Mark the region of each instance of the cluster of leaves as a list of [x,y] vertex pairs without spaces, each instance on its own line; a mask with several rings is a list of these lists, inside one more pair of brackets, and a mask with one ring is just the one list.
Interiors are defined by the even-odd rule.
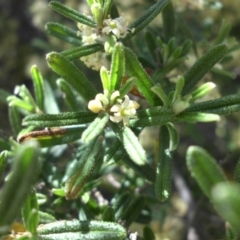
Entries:
[[[174,69],[182,68],[190,50],[197,48],[190,39],[180,43],[175,39],[174,10],[171,0],[162,0],[154,4],[138,19],[128,27],[133,30],[120,40],[111,32],[106,38],[106,42],[83,45],[76,31],[58,23],[48,23],[46,27],[50,34],[74,45],[71,49],[58,53],[54,52],[47,54],[47,62],[50,68],[62,78],[57,80],[57,85],[64,94],[64,99],[69,111],[60,112],[54,93],[47,81],[42,76],[37,67],[33,66],[31,72],[34,85],[34,98],[26,86],[19,86],[14,96],[2,91],[4,97],[9,105],[9,117],[17,142],[12,139],[0,142],[3,149],[0,156],[0,178],[5,171],[8,161],[12,162],[11,174],[4,185],[0,200],[0,234],[5,234],[18,215],[20,208],[25,228],[20,230],[20,227],[13,224],[11,228],[15,233],[14,238],[23,239],[124,239],[128,237],[127,229],[135,221],[147,224],[151,221],[150,202],[164,202],[169,198],[171,190],[173,157],[172,153],[178,146],[178,134],[174,126],[180,122],[205,122],[218,121],[220,116],[240,111],[240,94],[230,95],[209,101],[195,102],[206,94],[214,87],[212,83],[199,84],[201,79],[219,62],[227,59],[238,46],[227,46],[226,41],[230,26],[224,22],[215,43],[188,69],[173,84],[169,80],[169,75]],[[192,175],[223,218],[230,223],[227,229],[229,240],[240,235],[238,227],[240,215],[238,207],[240,187],[234,183],[229,183],[214,159],[200,147],[189,147],[187,154],[187,165]],[[136,118],[131,118],[128,123],[110,121],[111,113],[108,109],[94,114],[86,108],[89,101],[95,98],[97,91],[90,81],[76,66],[73,61],[85,56],[105,50],[111,58],[110,71],[102,68],[100,74],[103,87],[110,95],[118,90],[121,99],[131,92],[134,87],[146,103],[137,111]],[[98,30],[100,35],[103,27],[103,21],[109,14],[113,17],[118,16],[116,7],[111,0],[88,1],[94,20],[56,1],[49,2],[52,9],[70,19]],[[47,201],[47,196],[35,192],[34,185],[41,178],[56,197],[56,204],[64,204],[64,199],[82,199],[81,204],[77,203],[74,209],[78,214],[79,220],[68,220],[56,221],[57,217],[41,211],[39,206]],[[154,31],[147,31],[145,37],[149,53],[144,57],[135,54],[130,46],[134,41],[134,36],[147,26],[161,11],[163,16],[163,27],[162,36],[156,36]],[[110,171],[125,173],[119,186],[114,188],[109,206],[102,207],[99,199],[95,200],[91,193],[96,187],[100,187]],[[156,161],[149,157],[138,140],[138,136],[144,128],[155,125],[158,132]],[[68,146],[67,143],[72,143],[76,150],[74,156],[68,162],[65,172],[58,179],[56,171],[48,162],[51,155],[56,159],[64,154]],[[156,193],[136,194],[135,188],[140,189],[147,184]],[[150,228],[145,226],[142,239],[154,239],[154,234]],[[239,180],[239,164],[236,168],[236,181]],[[154,72],[151,77],[146,70],[149,66]],[[161,62],[160,68],[156,62]],[[128,187],[130,181],[133,187]],[[127,81],[122,80],[127,76]]]

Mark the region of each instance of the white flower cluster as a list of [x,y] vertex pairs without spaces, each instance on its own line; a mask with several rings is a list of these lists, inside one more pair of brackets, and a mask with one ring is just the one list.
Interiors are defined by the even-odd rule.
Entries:
[[[77,34],[79,37],[81,34],[83,45],[88,45],[93,44],[99,42],[104,42],[104,38],[103,34],[110,35],[108,34],[113,33],[118,38],[124,38],[127,34],[129,29],[127,27],[127,23],[124,17],[122,15],[121,17],[114,19],[109,18],[102,21],[104,26],[100,32],[99,29],[90,27],[81,23],[77,25],[79,30]],[[87,66],[95,70],[100,70],[101,66],[107,66],[107,62],[105,54],[99,52],[85,56],[79,59],[84,62]],[[89,16],[87,16],[91,19],[93,18]]]
[[[97,34],[97,32],[95,28],[90,28],[92,27],[79,23],[77,24],[79,30],[77,34],[79,37],[81,34],[83,45],[88,45],[93,44],[101,40],[101,36]],[[81,57],[80,60],[83,61],[86,66],[93,69],[94,70],[100,70],[101,66],[107,66],[107,62],[105,56],[103,56],[104,54],[100,52],[96,52],[96,53]],[[87,17],[91,18],[90,16]]]
[[[85,25],[81,23],[78,23],[78,29],[81,30],[77,32],[77,35],[80,36],[81,34],[82,38],[83,45],[89,45],[95,43],[96,43],[97,40],[100,40],[100,36],[98,35],[97,34],[96,29],[89,26]],[[87,17],[91,18],[90,16]]]
[[83,61],[86,66],[93,69],[94,70],[98,71],[103,66],[107,66],[108,64],[107,60],[105,55],[107,54],[101,52],[97,52],[86,56],[81,57],[80,60]]
[[88,107],[91,111],[95,113],[99,113],[101,111],[109,112],[110,116],[110,120],[117,123],[121,121],[123,121],[124,125],[128,125],[130,117],[131,118],[136,118],[136,109],[138,109],[140,105],[135,101],[130,100],[128,96],[126,94],[123,99],[119,98],[120,94],[119,91],[115,91],[110,95],[108,91],[104,89],[104,94],[97,94],[94,100],[91,100],[88,105]]

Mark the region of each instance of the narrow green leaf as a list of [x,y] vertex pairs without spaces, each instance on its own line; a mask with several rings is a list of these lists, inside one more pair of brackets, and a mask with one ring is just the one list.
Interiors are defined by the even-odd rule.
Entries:
[[47,240],[52,239],[63,240],[69,239],[73,240],[86,239],[109,240],[122,240],[127,237],[127,233],[125,229],[119,224],[110,222],[98,221],[84,221],[74,220],[68,221],[65,220],[61,221],[57,221],[53,223],[42,225],[38,227],[38,233],[42,240]]
[[79,126],[77,127],[59,128],[47,129],[38,131],[34,131],[21,135],[18,136],[18,142],[21,143],[31,140],[37,140],[41,147],[49,147],[61,144],[69,143],[74,141],[80,139],[80,137],[85,128],[85,126]]
[[113,19],[118,18],[120,16],[118,10],[116,6],[116,2],[115,4],[114,1],[111,7],[111,10],[110,15],[112,18]]
[[132,77],[128,79],[123,85],[120,89],[119,91],[120,93],[120,98],[122,98],[129,93],[135,84],[136,80],[136,78],[134,77]]
[[183,91],[183,95],[185,95],[191,91],[194,87],[204,76],[209,70],[211,70],[214,65],[222,59],[227,52],[227,46],[224,44],[220,44],[213,47],[209,50],[199,59],[194,64],[188,71],[184,74],[185,84]]
[[9,106],[8,111],[9,118],[11,126],[12,129],[15,136],[19,135],[18,134],[22,129],[22,122],[19,111],[18,110],[15,106]]
[[114,211],[112,207],[107,206],[104,211],[103,213],[102,220],[108,222],[115,222],[115,215]]
[[150,181],[154,181],[155,177],[154,171],[148,163],[147,159],[146,154],[140,143],[135,135],[131,130],[130,128],[126,127],[122,127],[116,124],[112,123],[110,125],[117,136],[122,143],[131,160],[130,160],[126,157],[121,160],[123,161],[131,167],[133,168],[140,174]]
[[198,99],[204,96],[208,93],[214,88],[215,88],[216,85],[212,82],[208,82],[202,85],[190,94],[192,95],[191,101],[193,102]]
[[81,138],[83,142],[88,142],[92,141],[95,138],[102,132],[106,125],[109,119],[109,114],[105,113],[101,114],[87,127],[87,129],[82,133],[82,137]]
[[199,122],[205,122],[220,121],[220,116],[216,114],[209,113],[195,112],[184,112],[176,116],[176,121],[184,121],[192,123]]
[[89,26],[93,28],[97,26],[96,25],[91,19],[75,10],[70,8],[63,4],[58,1],[51,1],[49,4],[50,7],[57,12],[66,17],[79,23]]
[[145,198],[142,196],[138,196],[134,198],[124,211],[121,218],[125,222],[125,226],[129,227],[132,223],[139,215],[145,204]]
[[39,214],[39,224],[45,224],[49,223],[54,222],[56,221],[55,217],[51,215],[50,214],[45,212],[40,211],[38,212]]
[[211,200],[212,200],[215,207],[224,220],[230,223],[234,230],[238,233],[238,238],[240,235],[239,223],[240,221],[240,208],[239,204],[240,200],[240,185],[232,182],[223,182],[214,186],[211,193]]
[[36,193],[38,204],[39,206],[45,204],[47,201],[47,196],[41,193]]
[[[85,152],[88,147],[88,144],[84,144],[80,146],[76,149],[75,156],[74,154],[75,159],[77,159],[81,158],[82,154]],[[65,176],[69,176],[67,174],[67,172]],[[72,165],[68,166],[71,168],[70,166]]]
[[8,103],[9,101],[9,106],[11,107],[13,106],[19,109],[19,111],[21,111],[25,113],[26,115],[26,111],[28,113],[34,113],[35,111],[35,106],[30,103],[20,99],[20,98],[17,97],[12,95],[7,98]]
[[229,34],[229,33],[231,29],[231,24],[224,19],[223,18],[221,25],[221,26],[218,32],[217,38],[215,40],[214,44],[216,45],[224,42],[224,41]]
[[[87,192],[92,191],[98,187],[100,187],[98,186],[102,183],[102,179],[100,178],[97,179],[88,181],[84,186],[81,192],[83,193]],[[94,173],[95,172],[97,172],[99,168],[97,166],[98,164],[96,166],[96,168],[98,168],[96,171],[94,169]],[[98,161],[100,162],[101,165],[102,163],[102,161]]]
[[155,189],[156,197],[157,197],[159,201],[163,202],[167,200],[169,198],[171,190],[172,176],[172,158],[171,153],[169,148],[170,142],[170,137],[168,129],[165,125],[164,125],[160,127],[159,134],[159,145],[157,167],[157,172],[156,176]]
[[215,67],[214,66],[211,70],[212,73],[215,73],[220,75],[221,76],[227,77],[233,79],[235,79],[237,76],[237,74],[231,71],[226,70],[221,68]]
[[51,190],[54,195],[61,197],[65,197],[65,192],[63,188],[54,188]]
[[74,29],[68,28],[68,27],[58,23],[48,22],[45,26],[46,31],[51,35],[61,40],[66,42],[77,46],[82,44],[81,38],[78,36],[77,31],[73,30]]
[[129,38],[135,35],[147,26],[167,5],[172,0],[163,0],[159,1],[150,7],[144,14],[129,26],[129,28],[134,29],[134,31],[132,33],[128,34],[124,40]]
[[177,80],[175,89],[172,100],[172,103],[174,103],[181,95],[182,90],[184,86],[185,82],[184,78],[181,76],[179,76]]
[[175,50],[176,52],[177,46],[176,39],[177,38],[173,37],[172,38],[171,37],[167,43],[167,46],[165,55],[164,59],[165,57],[166,61],[169,61],[170,58],[174,52]]
[[178,47],[175,47],[175,48],[172,54],[171,55],[170,60],[173,62],[176,60],[180,59],[180,57],[182,54],[182,46]]
[[170,1],[163,10],[162,12],[163,24],[163,30],[166,43],[167,42],[168,42],[170,38],[174,37],[175,24],[174,11],[173,5],[171,1]]
[[175,116],[174,112],[170,109],[163,107],[159,107],[153,107],[145,110],[137,111],[137,118],[135,119],[131,119],[130,122],[129,126],[132,127],[140,127],[153,126],[157,126],[165,124],[168,122],[172,122],[175,121]]
[[239,43],[235,43],[235,45],[231,46],[228,51],[230,53],[234,52],[240,49],[240,44]]
[[94,99],[94,98],[97,93],[96,89],[93,87],[89,80],[85,77],[81,71],[76,68],[73,64],[62,55],[54,52],[47,55],[47,61],[49,65],[52,69],[54,71],[62,77],[70,84],[71,84],[74,89],[87,101]]
[[62,52],[60,53],[64,56],[70,61],[78,59],[84,56],[86,56],[95,53],[104,49],[103,45],[98,43],[94,43],[96,44],[93,44],[85,46],[81,46],[69,49]]
[[172,151],[176,150],[177,147],[179,143],[179,138],[178,133],[175,128],[173,124],[171,123],[167,123],[166,126],[168,130],[169,134],[170,141],[169,146],[169,150]]
[[119,125],[112,123],[111,122],[111,126],[113,130],[123,145],[130,157],[136,164],[140,165],[144,165],[148,162],[147,159],[146,154],[144,150],[139,142],[137,137],[135,135],[131,130],[131,129],[125,126],[126,127],[120,127]]
[[110,84],[111,84],[110,88],[111,92],[112,92],[119,89],[121,85],[123,76],[124,76],[125,70],[125,62],[124,49],[122,44],[120,43],[116,43],[113,49],[111,65],[110,76]]
[[155,105],[159,102],[156,97],[154,97],[151,90],[150,90],[153,85],[154,85],[151,79],[142,66],[138,60],[136,56],[132,51],[131,49],[125,47],[125,54],[126,62],[129,64],[126,64],[126,67],[127,71],[131,77],[135,77],[137,79],[136,81],[136,85],[138,89],[146,99],[151,105]]
[[22,100],[30,105],[35,109],[36,105],[35,101],[32,95],[28,89],[25,85],[19,85],[21,86],[16,86],[14,91],[15,93],[15,94],[19,95]]
[[155,93],[162,101],[164,104],[164,106],[169,107],[170,105],[169,99],[168,98],[160,84],[157,84],[151,88],[151,91]]
[[28,222],[28,227],[27,229],[33,234],[37,233],[36,232],[36,231],[38,224],[38,210],[37,210],[33,208],[30,213],[29,215]]
[[49,83],[50,82],[44,81],[44,91],[45,95],[44,102],[44,107],[45,113],[58,114],[60,111],[55,97],[54,92],[52,88]]
[[188,39],[187,41],[186,39],[182,45],[182,56],[183,56],[187,55],[191,48],[193,44],[191,40]]
[[13,154],[15,157],[13,164],[11,177],[4,186],[0,199],[1,204],[0,205],[0,226],[4,226],[9,225],[13,222],[19,211],[21,206],[26,198],[28,193],[30,190],[32,185],[34,184],[39,172],[38,157],[39,154],[38,147],[35,142],[31,142],[31,143],[23,145],[18,147],[17,151]]
[[125,192],[120,195],[116,197],[112,203],[113,208],[115,212],[115,219],[118,220],[122,219],[122,216],[124,212],[129,205],[131,201],[131,196],[129,192]]
[[102,66],[100,70],[100,75],[102,83],[103,89],[105,90],[109,90],[107,91],[111,92],[111,82],[108,70],[103,66]]
[[34,85],[35,100],[36,100],[37,105],[39,108],[39,109],[43,111],[44,107],[44,88],[43,79],[41,73],[35,64],[31,69],[31,73]]
[[5,171],[7,164],[8,158],[8,154],[9,152],[5,150],[6,151],[2,151],[0,154],[0,182],[1,180],[1,179],[3,175],[3,174]]
[[90,6],[92,7],[90,7],[93,18],[94,19],[96,23],[96,27],[98,28],[102,28],[103,26],[103,19],[104,21],[103,14],[104,14],[103,11],[103,1],[101,0],[97,2],[95,2],[95,3]]
[[211,190],[215,184],[225,181],[226,181],[226,177],[223,171],[212,156],[202,148],[196,146],[192,146],[188,148],[187,153],[187,166],[192,176],[197,182],[201,188],[202,190],[209,199],[211,199]]
[[32,189],[30,193],[29,193],[25,202],[22,207],[21,213],[23,218],[24,225],[28,231],[35,235],[36,231],[38,224],[39,221],[38,216],[38,203],[36,193],[34,189]]
[[104,158],[104,162],[109,165],[112,164],[116,163],[123,158],[125,154],[125,150],[123,148],[122,144],[118,138],[115,138],[114,140],[109,147],[106,152]]
[[66,113],[54,114],[36,114],[30,115],[24,118],[23,121],[23,125],[25,126],[29,126],[33,125],[33,126],[41,128],[50,127],[66,126],[71,125],[76,125],[89,123],[93,121],[97,115],[91,112],[64,112]]
[[99,154],[102,147],[102,143],[103,139],[100,137],[96,139],[89,143],[88,147],[81,157],[77,162],[76,160],[74,166],[72,169],[71,173],[69,174],[70,176],[67,180],[65,184],[65,188],[66,198],[68,199],[72,199],[77,197],[79,193],[82,189],[85,183],[93,171],[97,166],[97,159]]
[[63,97],[65,101],[66,104],[71,111],[76,111],[81,108],[80,107],[79,105],[80,105],[75,92],[71,85],[66,81],[63,79],[58,79],[57,82],[58,87],[60,88],[61,92],[63,92]]
[[217,108],[209,109],[210,110],[206,110],[203,112],[210,113],[221,115],[227,115],[235,112],[239,112],[240,110],[240,104],[236,104],[234,105],[226,106]]
[[103,19],[106,19],[108,15],[112,15],[110,14],[113,3],[113,0],[106,0],[104,1],[103,12]]
[[240,99],[240,94],[235,94],[233,95],[229,95],[221,98],[203,102],[191,104],[191,106],[184,111],[187,112],[198,112],[215,113],[221,115],[226,114],[230,114],[228,113],[239,111]]

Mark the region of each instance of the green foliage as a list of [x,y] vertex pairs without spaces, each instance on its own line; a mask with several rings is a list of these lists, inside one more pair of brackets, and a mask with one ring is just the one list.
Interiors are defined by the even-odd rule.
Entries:
[[54,71],[62,77],[71,84],[72,87],[77,90],[80,95],[86,100],[90,100],[95,97],[96,91],[94,88],[84,75],[70,62],[62,55],[58,53],[51,53],[47,55],[47,61],[52,70]]
[[203,149],[199,147],[194,146],[190,146],[187,152],[187,165],[189,170],[194,178],[195,178],[202,189],[207,196],[210,197],[212,187],[218,183],[222,182],[226,180],[226,176],[224,174],[222,170],[213,158]]
[[33,192],[30,192],[22,208],[22,215],[24,223],[25,227],[26,225],[27,230],[33,234],[37,233],[36,232],[39,221],[39,208],[36,194],[34,190],[31,191]]
[[53,223],[46,224],[42,226],[39,226],[38,230],[39,236],[43,239],[57,239],[61,240],[69,238],[69,235],[73,240],[82,239],[97,239],[101,240],[103,239],[116,240],[120,240],[126,238],[126,230],[120,225],[116,223],[107,222],[93,221],[89,221],[91,222],[85,221],[73,220],[71,221],[57,221]]
[[72,171],[69,174],[70,177],[66,180],[65,187],[65,195],[67,199],[71,199],[76,198],[79,193],[92,172],[93,172],[93,169],[97,170],[97,167],[100,167],[97,163],[98,158],[102,144],[102,138],[97,138],[99,139],[95,139],[89,143],[86,150],[84,151],[79,159],[73,163]]
[[239,237],[240,234],[239,227],[239,220],[240,222],[239,216],[240,216],[239,199],[240,188],[239,188],[238,184],[234,183],[225,182],[217,184],[213,187],[211,199],[212,199],[213,203],[221,216],[228,222],[229,222],[232,227]]
[[218,44],[220,45],[216,45],[206,52],[189,70],[184,74],[185,84],[183,91],[184,95],[189,93],[192,89],[212,67],[224,57],[227,52],[227,46],[224,44]]
[[[157,239],[150,225],[151,220],[158,220],[163,224],[166,219],[164,212],[170,198],[175,166],[175,152],[182,148],[179,124],[220,121],[222,115],[240,112],[240,96],[237,92],[225,96],[208,98],[208,94],[216,85],[210,80],[218,75],[233,78],[234,74],[226,70],[215,67],[216,64],[222,65],[232,57],[232,52],[240,47],[229,39],[230,23],[223,21],[216,39],[210,43],[196,42],[176,19],[179,14],[175,7],[175,3],[169,0],[158,1],[150,6],[139,18],[135,16],[134,22],[127,26],[123,15],[119,17],[117,4],[111,0],[87,0],[91,15],[81,13],[57,1],[50,1],[49,6],[56,12],[77,23],[79,30],[73,29],[61,23],[46,23],[46,29],[49,34],[74,46],[69,49],[48,53],[46,59],[49,68],[59,76],[53,75],[53,81],[44,78],[36,64],[31,69],[34,95],[25,85],[17,86],[14,96],[0,89],[1,100],[9,105],[9,120],[15,140],[0,138],[0,179],[5,178],[9,163],[12,167],[0,193],[0,234],[10,238],[9,231],[17,233],[15,239],[38,239],[55,240],[78,239],[115,240],[132,239],[130,228],[135,221],[144,225],[143,234],[140,239],[152,240]],[[202,147],[190,146],[187,151],[186,158],[187,168],[200,187],[202,191],[212,203],[223,220],[227,222],[226,232],[229,240],[240,236],[238,225],[240,220],[239,197],[239,184],[229,182],[222,169],[215,159]],[[142,139],[143,132],[151,126],[158,133],[152,144],[153,151],[148,150]],[[99,72],[99,77],[85,73],[79,59],[88,67]],[[158,29],[149,24],[161,13],[163,22]],[[22,217],[24,234],[14,224]],[[239,183],[239,162],[235,172],[235,181]],[[194,58],[190,65],[187,60],[190,56]],[[159,202],[166,202],[159,211]],[[44,188],[40,194],[41,184]],[[59,89],[63,93],[60,98]]]
[[15,157],[13,163],[12,170],[10,178],[5,185],[1,195],[0,216],[1,214],[0,225],[1,229],[6,231],[11,223],[13,222],[17,215],[19,211],[21,206],[24,202],[32,186],[35,182],[38,176],[39,172],[39,164],[38,157],[39,153],[37,143],[32,141],[27,144],[19,146],[13,153]]
[[172,164],[173,166],[172,158],[170,150],[170,138],[168,130],[168,128],[164,125],[160,127],[159,138],[159,148],[158,153],[157,172],[155,186],[156,198],[157,196],[158,200],[162,202],[168,199],[170,195],[171,188],[172,174]]

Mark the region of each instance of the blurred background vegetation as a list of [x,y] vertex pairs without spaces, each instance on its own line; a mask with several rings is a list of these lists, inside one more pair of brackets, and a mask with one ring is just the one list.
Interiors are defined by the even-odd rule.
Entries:
[[[172,195],[171,199],[165,203],[156,205],[153,214],[152,227],[160,239],[182,240],[190,223],[198,233],[192,233],[193,239],[223,239],[224,231],[224,224],[201,191],[186,169],[185,158],[186,149],[190,144],[198,145],[204,148],[219,161],[230,179],[232,179],[233,171],[240,154],[240,115],[237,113],[223,118],[219,123],[195,124],[182,124],[178,126],[180,138],[180,145],[174,156],[174,179]],[[48,0],[24,0],[20,2],[16,0],[2,1],[0,3],[0,89],[4,89],[12,93],[15,85],[26,84],[31,90],[32,84],[30,77],[30,68],[34,63],[38,66],[44,76],[54,85],[57,76],[48,69],[45,59],[46,52],[54,51],[62,51],[69,48],[68,44],[48,35],[44,27],[48,21],[57,21],[68,25],[77,30],[76,25],[52,11],[48,6]],[[173,2],[177,15],[188,28],[198,47],[200,57],[204,50],[204,46],[216,38],[222,21],[225,20],[231,23],[230,37],[235,37],[238,42],[240,41],[240,5],[238,0],[209,1],[205,0],[175,0]],[[217,84],[217,88],[210,98],[227,94],[240,93],[240,51],[235,51],[232,61],[223,67],[236,75],[234,81],[227,76],[223,77],[216,73],[208,76],[210,80]],[[130,22],[134,15],[138,15],[155,1],[149,0],[124,1],[118,0],[117,4],[120,13],[124,12]],[[148,128],[141,136],[142,142],[149,154],[154,153],[154,146],[155,132],[154,128]],[[12,135],[8,119],[7,105],[0,101],[1,123],[1,134]],[[71,7],[83,11],[87,10],[87,6],[84,0],[67,0],[62,2]],[[86,68],[82,63],[77,62],[81,69],[89,78],[99,80],[98,73]],[[76,217],[68,210],[68,205],[74,203],[66,203],[65,208],[58,209],[59,216]],[[150,26],[158,31],[161,27],[161,18],[160,15]],[[193,54],[189,56],[189,67],[195,60]],[[131,228],[139,231],[140,227],[136,224]],[[46,185],[42,192],[47,191]],[[60,171],[62,166],[58,164]]]

